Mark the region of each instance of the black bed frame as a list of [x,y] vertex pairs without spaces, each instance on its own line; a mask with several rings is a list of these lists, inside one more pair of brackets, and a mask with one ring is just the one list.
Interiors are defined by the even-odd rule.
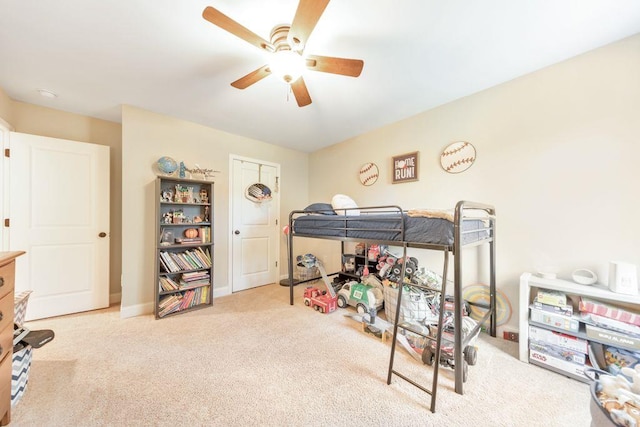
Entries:
[[[488,331],[492,337],[496,337],[496,295],[495,272],[495,226],[496,218],[494,206],[468,201],[461,201],[456,204],[454,215],[454,241],[452,245],[419,243],[404,241],[404,221],[398,221],[398,228],[392,230],[399,233],[400,240],[372,240],[359,238],[324,236],[297,233],[293,230],[296,217],[313,213],[305,210],[292,211],[289,216],[288,267],[290,295],[290,304],[294,305],[294,294],[293,287],[302,281],[294,281],[293,268],[295,264],[293,245],[294,237],[315,238],[332,240],[362,242],[369,244],[382,244],[403,248],[403,257],[407,258],[407,248],[415,248],[442,251],[444,255],[443,278],[443,293],[444,295],[450,252],[454,257],[454,301],[455,306],[454,327],[454,350],[455,392],[463,395],[463,350],[469,342],[488,321]],[[489,244],[490,281],[489,285],[490,299],[489,306],[482,307],[488,311],[472,331],[463,338],[462,331],[462,315],[464,308],[462,293],[462,248],[482,245]],[[399,286],[398,303],[394,325],[394,331],[387,383],[390,384],[393,373],[432,395],[432,412],[434,407],[435,389],[427,390],[393,370],[393,362],[403,286]],[[487,231],[487,237],[472,243],[462,245],[464,233],[476,233],[477,229],[463,231],[462,223],[469,220],[478,220],[489,221],[489,226],[482,229]],[[367,213],[393,212],[402,217],[403,211],[399,206],[381,206],[358,208],[362,213],[358,220],[365,218]],[[348,208],[344,223],[344,230],[348,230]],[[434,384],[437,384],[437,369],[434,374]],[[438,355],[441,335],[439,330],[438,337]],[[478,211],[483,211],[484,215],[478,215]],[[436,359],[436,369],[438,364],[438,359]]]

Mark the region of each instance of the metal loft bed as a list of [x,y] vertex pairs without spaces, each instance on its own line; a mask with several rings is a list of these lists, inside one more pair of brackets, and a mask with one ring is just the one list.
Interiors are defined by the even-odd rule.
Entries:
[[[496,214],[493,206],[476,202],[460,201],[456,205],[451,222],[449,219],[410,215],[411,211],[404,211],[398,206],[391,205],[340,210],[347,215],[336,215],[334,211],[326,209],[292,211],[289,216],[288,272],[289,276],[290,304],[294,303],[293,286],[301,282],[294,281],[293,268],[295,264],[293,244],[295,237],[313,238],[381,244],[403,248],[403,259],[407,257],[407,248],[415,248],[442,251],[444,256],[442,295],[444,295],[450,252],[454,257],[454,351],[455,391],[463,395],[463,351],[470,337],[474,337],[480,328],[488,322],[490,335],[496,337],[495,233]],[[486,313],[473,330],[463,337],[462,317],[464,306],[462,295],[462,248],[489,244],[490,282],[490,301]],[[428,390],[394,370],[393,363],[403,287],[399,286],[396,315],[387,384],[390,384],[393,373],[432,395],[432,411],[434,411],[438,361],[436,357],[433,389]],[[440,351],[441,331],[438,330],[436,356]]]

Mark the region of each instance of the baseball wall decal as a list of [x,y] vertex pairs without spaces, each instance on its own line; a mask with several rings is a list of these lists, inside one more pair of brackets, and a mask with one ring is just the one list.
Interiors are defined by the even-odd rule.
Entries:
[[447,146],[443,151],[441,155],[441,166],[446,172],[453,173],[459,173],[468,169],[475,162],[476,156],[476,152],[475,148],[471,143],[463,141],[458,141]]
[[360,167],[359,176],[360,181],[363,185],[368,186],[373,185],[377,181],[379,174],[378,166],[374,163],[366,163]]

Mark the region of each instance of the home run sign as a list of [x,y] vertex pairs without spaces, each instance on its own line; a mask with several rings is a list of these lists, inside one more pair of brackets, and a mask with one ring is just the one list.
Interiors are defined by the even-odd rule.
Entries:
[[393,184],[412,181],[418,181],[418,152],[414,152],[393,157]]
[[474,162],[476,158],[476,151],[474,146],[468,142],[460,141],[451,144],[444,149],[441,155],[441,165],[444,170],[450,173],[459,173],[468,169]]

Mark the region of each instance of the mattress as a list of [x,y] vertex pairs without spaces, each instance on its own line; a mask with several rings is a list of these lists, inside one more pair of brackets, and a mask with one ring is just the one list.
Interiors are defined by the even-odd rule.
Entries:
[[[356,216],[306,214],[296,217],[293,222],[293,234],[320,237],[348,238],[442,245],[454,245],[454,224],[446,219],[419,217],[411,217],[406,214],[367,214]],[[489,237],[488,221],[474,220],[462,221],[462,244],[469,244]],[[404,238],[402,234],[402,228],[404,224]]]

